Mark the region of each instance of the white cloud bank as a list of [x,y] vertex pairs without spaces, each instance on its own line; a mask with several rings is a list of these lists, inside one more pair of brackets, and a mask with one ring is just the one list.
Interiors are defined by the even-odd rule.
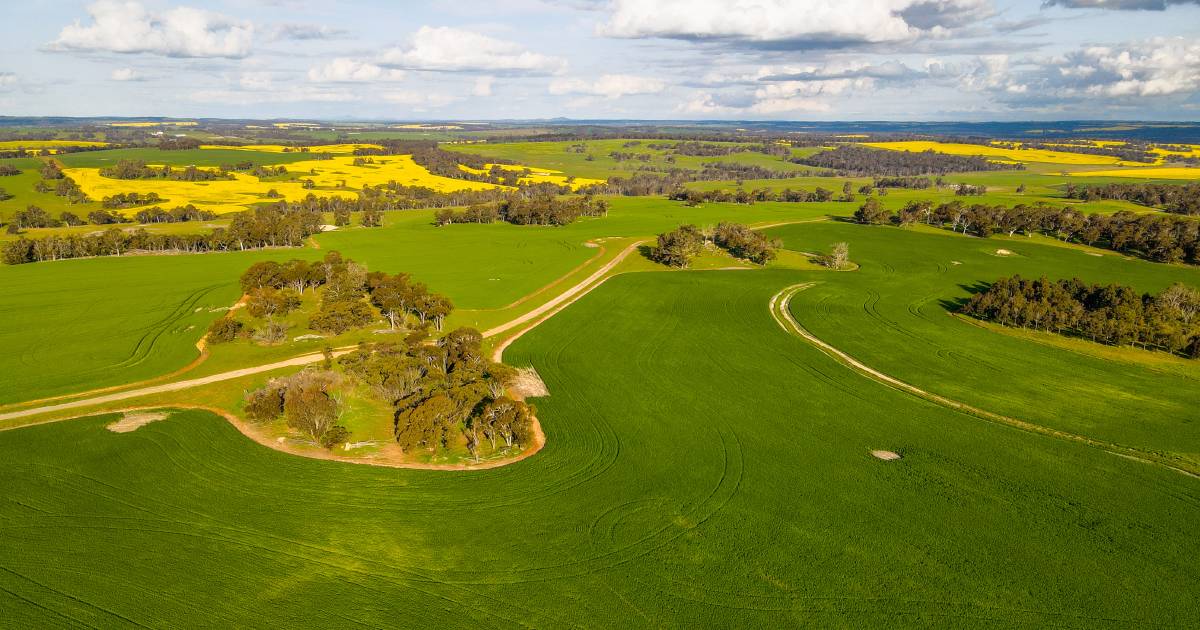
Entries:
[[666,87],[665,82],[653,78],[621,74],[606,74],[593,81],[574,78],[570,79],[557,79],[551,82],[548,89],[550,94],[557,95],[576,94],[594,96],[599,96],[609,99],[615,99],[630,95],[654,94],[662,92]]
[[240,21],[201,9],[182,6],[159,13],[151,13],[139,2],[119,2],[112,0],[102,0],[87,7],[92,23],[84,25],[78,19],[71,25],[63,27],[58,37],[47,45],[47,49],[55,51],[132,53],[154,54],[171,57],[208,57],[243,58],[250,54],[254,30],[253,23]]
[[456,28],[423,26],[414,34],[410,45],[388,49],[379,56],[378,63],[386,67],[425,71],[484,72],[522,74],[556,74],[565,71],[567,64],[565,59],[533,52],[516,43],[498,39],[471,31]]

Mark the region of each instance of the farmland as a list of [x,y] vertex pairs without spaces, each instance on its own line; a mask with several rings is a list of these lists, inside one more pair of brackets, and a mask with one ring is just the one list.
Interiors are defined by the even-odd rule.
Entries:
[[[1173,285],[1200,286],[1194,252],[1131,251],[1149,236],[1081,240],[1082,229],[1054,222],[1100,215],[1135,226],[1166,218],[1179,239],[1195,220],[1151,202],[1068,197],[1068,186],[1140,180],[1178,185],[1200,170],[1185,165],[1128,165],[1113,156],[841,133],[795,144],[727,131],[690,140],[632,137],[508,142],[503,133],[438,148],[472,163],[449,163],[467,176],[532,171],[513,186],[436,175],[403,153],[355,156],[417,133],[480,134],[457,124],[377,125],[345,136],[328,125],[259,121],[241,128],[180,125],[181,134],[287,134],[287,138],[166,150],[150,145],[2,160],[23,172],[0,179],[15,197],[0,204],[0,221],[31,204],[82,214],[113,194],[156,192],[166,207],[190,203],[223,216],[173,223],[23,227],[0,241],[108,234],[211,234],[258,212],[299,213],[336,229],[307,231],[289,247],[146,251],[0,266],[0,417],[0,479],[12,491],[0,505],[0,616],[18,626],[167,626],[177,619],[232,626],[632,627],[962,626],[1184,627],[1199,614],[1195,600],[1200,442],[1195,423],[1200,363],[1183,355],[983,321],[956,312],[970,296],[1003,276],[1081,280],[1155,294]],[[430,368],[436,388],[457,378],[453,369],[433,369],[459,326],[475,329],[480,350],[546,388],[501,390],[532,402],[544,441],[475,458],[465,422],[437,445],[401,451],[399,427],[423,392],[385,399],[389,375],[370,381],[345,360],[356,352],[407,353],[399,379]],[[853,177],[797,162],[842,143],[943,152],[1021,162],[1024,170],[931,173],[923,183],[886,173]],[[344,437],[330,446],[293,425],[290,411],[259,420],[254,393],[303,374],[327,374]],[[853,221],[869,203],[892,213],[922,202],[954,208],[1046,206],[1040,227],[976,231],[947,221]],[[390,183],[441,191],[480,190],[497,196],[451,207],[386,208],[375,227],[363,187]],[[401,274],[454,305],[438,326],[400,310],[398,327],[383,310],[380,274]],[[114,179],[99,172],[127,160],[181,169],[250,162],[287,171],[261,177],[234,169],[226,180]],[[252,300],[288,293],[288,280],[254,287],[251,264],[305,260],[296,302],[280,315],[252,314]],[[689,223],[706,235],[683,270],[656,261],[663,235]],[[312,320],[338,290],[369,312],[364,325],[319,331]],[[714,237],[719,222],[758,228],[771,255],[758,265]],[[508,212],[540,212],[547,197],[562,204],[603,200],[603,212],[521,224]],[[35,188],[50,158],[94,200],[77,204]],[[667,192],[614,187],[660,177],[678,177]],[[293,209],[308,193],[360,205]],[[800,201],[753,201],[750,191],[814,193]],[[825,254],[845,242],[849,260],[835,271]],[[230,338],[211,343],[214,322],[235,324]],[[727,193],[729,201],[694,201],[688,192]],[[321,136],[326,145],[295,145],[294,133]],[[118,420],[137,428],[121,434],[105,428]],[[282,329],[273,341],[259,335],[269,325]]]

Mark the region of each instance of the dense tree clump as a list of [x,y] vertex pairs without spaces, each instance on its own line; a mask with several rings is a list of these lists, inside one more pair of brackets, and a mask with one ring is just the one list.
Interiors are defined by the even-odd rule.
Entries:
[[852,144],[844,144],[836,148],[793,160],[798,163],[816,167],[831,169],[841,176],[909,176],[963,172],[1007,170],[1021,170],[1025,167],[1018,163],[996,162],[981,156],[952,155],[931,151],[916,152],[879,149]]
[[814,191],[787,188],[777,191],[766,188],[747,190],[743,189],[731,190],[720,189],[712,190],[694,190],[680,187],[668,193],[668,199],[683,202],[690,207],[709,202],[748,204],[764,202],[808,203],[840,201],[833,191],[818,186]]
[[120,160],[116,165],[100,169],[100,175],[104,177],[127,180],[160,179],[191,182],[225,180],[235,179],[233,175],[225,171],[201,169],[193,165],[180,169],[173,168],[170,164],[160,167],[147,166],[144,161],[136,160]]
[[169,210],[164,210],[158,206],[139,211],[135,215],[136,222],[140,224],[172,223],[215,220],[218,215],[213,212],[197,208],[193,205],[175,207]]
[[102,201],[102,207],[112,209],[122,209],[159,203],[164,200],[155,192],[144,193],[131,192],[126,193],[119,193],[108,197],[104,197]]
[[458,212],[448,209],[439,210],[434,216],[435,225],[442,226],[455,223],[491,223],[501,220],[518,225],[566,225],[582,217],[606,216],[608,211],[607,201],[588,196],[564,198],[549,196],[535,197],[513,196],[495,205],[475,205]]
[[339,375],[332,371],[307,369],[291,376],[272,379],[267,385],[248,394],[243,407],[246,414],[253,420],[264,422],[283,416],[288,426],[299,431],[319,444],[330,449],[348,440],[350,433],[345,427],[337,424],[343,407],[334,395],[341,380]]
[[21,174],[23,172],[21,170],[11,165],[7,164],[0,164],[0,177],[7,176],[13,176]]
[[[113,227],[100,234],[51,236],[35,239],[20,238],[0,245],[0,256],[6,264],[17,264],[84,257],[118,255],[133,251],[154,252],[180,252],[195,253],[215,251],[239,251],[269,247],[300,246],[307,237],[320,231],[321,217],[319,212],[284,209],[273,207],[262,207],[236,214],[228,228],[214,228],[210,234],[155,234],[142,229],[126,231]],[[101,224],[108,222],[97,212],[89,213],[91,223]],[[124,221],[119,215],[107,214],[116,221]]]
[[734,223],[720,222],[713,232],[713,241],[717,246],[727,250],[734,257],[750,261],[760,265],[768,263],[776,257],[776,250],[782,246],[782,242],[777,239],[770,239],[744,225]]
[[236,339],[242,330],[243,325],[240,321],[227,317],[223,317],[216,320],[210,325],[206,338],[209,344],[217,344],[230,342]]
[[430,344],[421,335],[413,335],[403,343],[362,344],[357,350],[337,359],[345,372],[368,385],[378,397],[394,406],[394,436],[406,453],[421,450],[434,452],[449,446],[458,438],[477,460],[487,452],[527,445],[532,438],[533,407],[504,395],[514,370],[488,360],[481,350],[482,335],[473,329],[459,328]]
[[656,245],[649,249],[648,256],[651,260],[669,266],[683,268],[688,267],[695,256],[699,254],[707,243],[711,243],[717,247],[727,250],[732,256],[759,264],[765,264],[776,258],[776,251],[782,244],[776,239],[770,239],[746,226],[734,223],[722,222],[710,230],[702,230],[694,225],[683,225],[675,230],[658,235]]
[[1193,182],[1185,184],[1121,183],[1080,186],[1068,183],[1066,190],[1067,198],[1087,201],[1108,200],[1122,200],[1146,206],[1161,208],[1171,213],[1196,216],[1200,214],[1200,183]]
[[1029,280],[1015,276],[999,279],[985,290],[972,296],[961,310],[964,314],[1001,324],[1076,336],[1111,345],[1138,345],[1200,359],[1200,290],[1181,284],[1176,284],[1156,295],[1140,294],[1130,287],[1118,285],[1088,285],[1077,279],[1052,281],[1045,278]]
[[1010,207],[975,204],[968,205],[958,200],[934,206],[931,201],[911,201],[896,213],[882,207],[877,198],[870,198],[855,214],[855,219],[862,223],[905,226],[917,223],[924,223],[982,237],[998,234],[1042,234],[1063,240],[1109,249],[1159,262],[1200,264],[1200,223],[1192,219],[1154,214],[1141,214],[1123,211],[1111,215],[1087,214],[1068,208],[1057,208],[1039,204]]
[[[875,177],[873,183],[873,187],[879,189],[891,188],[912,189],[927,189],[932,187],[935,182],[928,177],[920,176],[897,176],[893,177]],[[941,183],[941,178],[937,178],[937,183]]]

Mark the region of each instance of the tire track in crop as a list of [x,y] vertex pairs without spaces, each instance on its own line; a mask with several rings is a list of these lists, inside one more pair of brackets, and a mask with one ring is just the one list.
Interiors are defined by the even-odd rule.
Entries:
[[790,301],[798,293],[815,285],[811,282],[787,286],[771,297],[768,307],[777,324],[787,333],[801,338],[818,348],[823,353],[864,376],[889,387],[976,418],[1042,435],[1080,443],[1117,456],[1149,464],[1157,465],[1191,477],[1200,478],[1200,469],[1190,463],[1116,443],[1107,442],[987,411],[922,389],[863,364],[848,354],[814,336],[796,321],[789,310]]

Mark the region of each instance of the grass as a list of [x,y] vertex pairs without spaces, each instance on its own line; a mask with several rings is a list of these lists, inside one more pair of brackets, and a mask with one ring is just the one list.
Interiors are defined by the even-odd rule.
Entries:
[[[1137,351],[1147,357],[1137,369],[1098,352],[1082,353],[998,333],[947,314],[979,284],[1016,273],[1029,277],[1078,277],[1090,283],[1123,283],[1153,293],[1179,280],[1200,287],[1200,270],[1126,259],[1109,251],[1098,257],[1083,249],[1050,245],[1039,239],[983,239],[940,233],[829,222],[776,228],[770,234],[783,238],[786,246],[807,251],[827,249],[829,242],[848,241],[852,259],[862,266],[855,274],[838,274],[797,295],[791,306],[796,319],[813,334],[870,366],[924,389],[991,411],[1085,436],[1200,462],[1200,431],[1189,412],[1200,403],[1200,365],[1186,371],[1156,369],[1153,352]],[[1009,249],[1014,256],[996,256],[997,249]]]
[[[552,395],[536,402],[549,443],[537,456],[506,468],[466,473],[393,470],[301,459],[259,447],[211,414],[191,410],[124,435],[107,432],[105,417],[0,432],[0,475],[11,499],[0,503],[0,526],[8,543],[0,548],[0,615],[23,627],[161,625],[187,618],[214,625],[393,625],[406,618],[445,628],[488,626],[685,627],[884,626],[969,627],[1066,625],[1092,628],[1188,624],[1198,613],[1194,598],[1197,506],[1194,480],[1072,443],[1031,435],[943,410],[863,379],[778,329],[765,308],[771,294],[790,283],[854,275],[768,270],[628,274],[610,281],[509,348],[510,362],[537,366]],[[904,459],[884,464],[867,453],[873,447],[899,451]]]
[[0,404],[34,399],[121,384],[158,376],[182,367],[198,355],[195,344],[218,313],[212,309],[231,306],[240,294],[237,283],[241,272],[256,260],[316,256],[313,250],[274,250],[257,252],[190,256],[143,256],[84,259],[0,267],[0,319],[6,323],[0,330],[0,367]]

